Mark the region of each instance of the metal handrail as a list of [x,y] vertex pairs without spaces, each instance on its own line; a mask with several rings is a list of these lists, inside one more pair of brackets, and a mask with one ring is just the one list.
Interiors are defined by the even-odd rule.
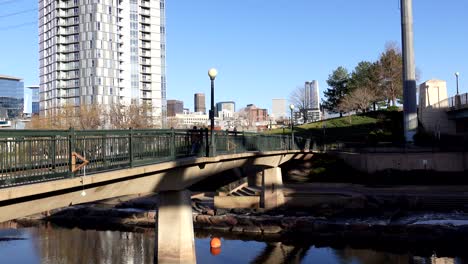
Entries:
[[[82,175],[83,171],[72,172],[72,156],[74,152],[86,158],[90,162],[86,167],[86,173],[93,173],[105,171],[159,163],[194,156],[210,156],[208,130],[143,129],[111,130],[0,130],[0,188],[74,177]],[[295,138],[293,147],[290,135],[269,135],[241,132],[215,131],[216,154],[240,153],[252,151],[267,151],[301,149],[305,147],[306,141],[301,138]]]
[[453,97],[448,98],[449,108],[453,110],[463,109],[464,108],[468,108],[468,93],[464,93],[464,94],[457,95]]

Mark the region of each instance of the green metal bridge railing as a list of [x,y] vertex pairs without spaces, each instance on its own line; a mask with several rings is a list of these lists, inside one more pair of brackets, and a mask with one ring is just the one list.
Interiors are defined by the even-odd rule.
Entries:
[[[171,161],[181,158],[195,156],[210,156],[208,130],[138,130],[134,129],[124,130],[71,130],[0,130],[0,188],[33,183],[74,177],[89,173],[100,172]],[[254,151],[266,151],[304,149],[308,143],[302,138],[295,138],[293,147],[290,135],[268,135],[253,133],[215,131],[216,155]],[[85,168],[72,173],[72,155],[74,151],[89,161]]]

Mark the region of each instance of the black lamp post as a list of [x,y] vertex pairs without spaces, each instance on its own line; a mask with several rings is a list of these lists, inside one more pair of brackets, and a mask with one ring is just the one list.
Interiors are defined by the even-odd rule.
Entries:
[[294,146],[294,126],[293,122],[294,124],[293,117],[293,111],[295,106],[292,103],[289,107],[291,112],[291,141],[292,147],[291,145],[292,149],[296,148]]
[[456,80],[456,90],[457,88],[456,93],[458,96],[459,92],[459,72],[455,72]]
[[215,138],[214,129],[215,119],[214,107],[215,109],[214,102],[214,82],[217,75],[217,71],[215,68],[211,68],[208,72],[211,82],[211,108],[209,113],[210,123],[211,136],[210,149],[210,156],[215,156],[216,149]]

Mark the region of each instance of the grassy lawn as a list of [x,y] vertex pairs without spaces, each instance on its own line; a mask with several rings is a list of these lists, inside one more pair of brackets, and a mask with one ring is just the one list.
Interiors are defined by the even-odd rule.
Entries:
[[[349,142],[364,142],[368,143],[377,141],[382,142],[397,142],[401,140],[403,135],[402,112],[390,111],[378,111],[330,119],[302,125],[298,126],[294,128],[296,135],[300,136],[313,137],[326,142],[344,141]],[[277,129],[266,132],[272,134],[282,134],[284,129]],[[285,129],[284,133],[290,133],[290,129]]]

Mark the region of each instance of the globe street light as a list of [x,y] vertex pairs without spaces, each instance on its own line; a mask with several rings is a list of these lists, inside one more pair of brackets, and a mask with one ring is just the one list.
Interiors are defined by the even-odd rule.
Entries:
[[458,96],[459,92],[459,72],[455,72],[456,80],[456,90],[457,88],[456,93]]
[[295,107],[292,103],[289,107],[291,112],[291,146],[293,150],[294,148],[294,135],[293,118],[293,111]]
[[209,154],[211,156],[215,156],[216,146],[215,142],[214,127],[215,120],[214,119],[214,81],[218,73],[216,69],[215,68],[211,68],[208,72],[211,82],[211,108],[209,112],[209,116],[211,124],[210,123],[211,134],[211,138]]

